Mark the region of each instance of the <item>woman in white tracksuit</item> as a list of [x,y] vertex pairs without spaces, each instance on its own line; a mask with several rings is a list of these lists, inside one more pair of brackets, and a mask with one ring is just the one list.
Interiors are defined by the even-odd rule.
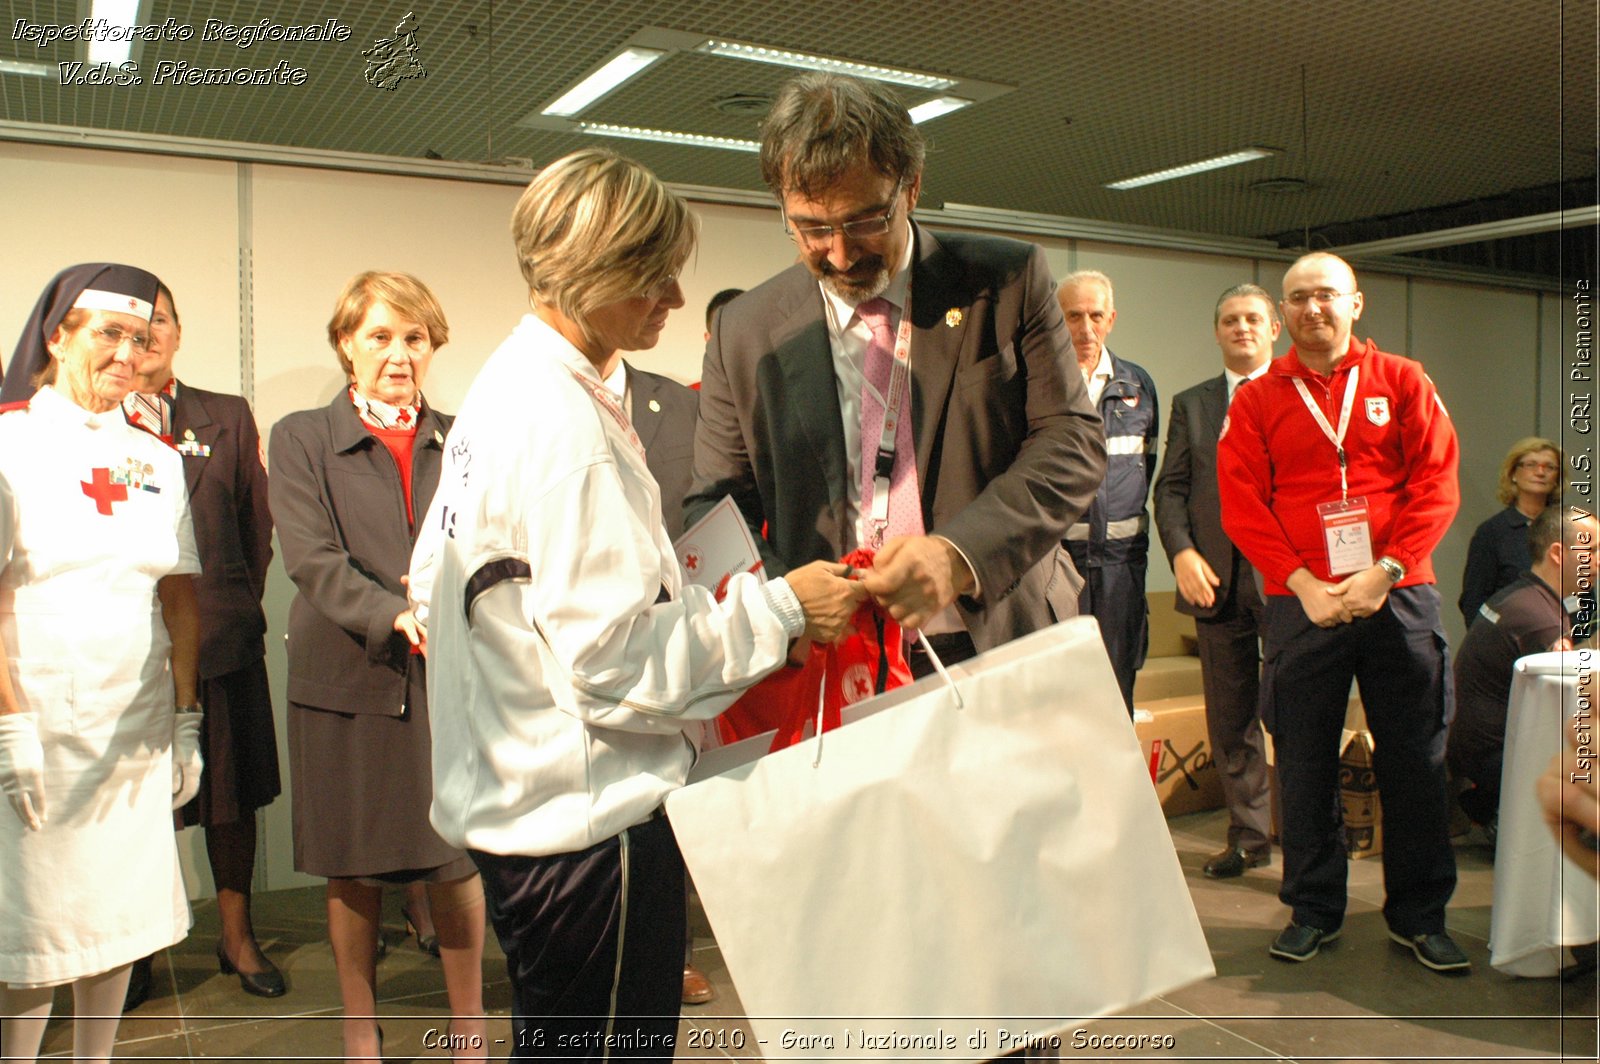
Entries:
[[445,840],[466,848],[478,865],[515,993],[513,1058],[671,1058],[677,1026],[685,929],[683,862],[661,808],[665,795],[682,784],[695,754],[685,728],[722,711],[748,686],[781,664],[794,638],[836,639],[862,595],[839,565],[817,562],[766,584],[750,573],[734,577],[722,602],[685,580],[662,524],[660,495],[626,411],[604,384],[623,351],[654,347],[668,313],[684,303],[676,275],[694,246],[693,220],[683,203],[643,167],[605,151],[588,150],[545,167],[520,198],[511,226],[533,308],[482,368],[447,439],[440,483],[412,561],[412,597],[427,626],[434,751],[433,825]]

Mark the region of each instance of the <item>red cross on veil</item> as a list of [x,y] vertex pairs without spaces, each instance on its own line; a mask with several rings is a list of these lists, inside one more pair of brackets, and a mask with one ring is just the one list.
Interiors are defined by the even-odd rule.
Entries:
[[92,469],[92,482],[80,482],[83,493],[95,501],[97,512],[102,515],[113,515],[112,503],[127,500],[127,487],[122,484],[115,484],[110,481],[110,468],[102,467]]

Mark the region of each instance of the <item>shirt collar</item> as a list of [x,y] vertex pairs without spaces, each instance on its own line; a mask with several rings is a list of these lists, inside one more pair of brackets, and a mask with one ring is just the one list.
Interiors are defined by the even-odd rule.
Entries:
[[1100,357],[1093,371],[1089,374],[1089,378],[1098,377],[1108,381],[1112,378],[1114,371],[1108,346],[1102,343]]
[[96,429],[112,424],[126,425],[126,420],[120,404],[107,411],[98,413],[90,412],[50,385],[39,388],[29,403],[30,412],[37,411],[52,419]]
[[625,399],[627,387],[627,379],[626,364],[624,360],[619,358],[615,369],[611,375],[605,379],[605,385],[620,402]]
[[1266,373],[1271,363],[1270,358],[1250,373],[1246,375],[1241,375],[1225,366],[1224,371],[1228,393],[1231,396],[1243,381],[1256,379]]

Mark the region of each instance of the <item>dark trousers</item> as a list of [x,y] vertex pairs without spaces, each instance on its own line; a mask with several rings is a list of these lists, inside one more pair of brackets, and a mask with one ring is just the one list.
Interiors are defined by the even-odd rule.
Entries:
[[[1145,595],[1145,580],[1147,565],[1144,560],[1088,566],[1073,551],[1073,558],[1086,582],[1079,599],[1079,615],[1092,615],[1096,618],[1119,688],[1131,716],[1133,709],[1133,690],[1137,673],[1144,663],[1148,642],[1148,607]],[[1079,544],[1068,543],[1069,551]]]
[[[943,665],[949,666],[976,656],[977,651],[967,631],[925,637]],[[912,641],[908,643],[907,663],[915,680],[937,672],[920,641]]]
[[1263,718],[1273,736],[1282,808],[1283,881],[1279,895],[1298,923],[1331,931],[1341,926],[1346,906],[1347,855],[1339,810],[1339,744],[1352,678],[1357,682],[1374,742],[1374,768],[1382,806],[1385,919],[1392,930],[1406,936],[1444,931],[1445,908],[1457,880],[1449,838],[1444,745],[1450,681],[1447,651],[1439,620],[1439,595],[1431,585],[1393,590],[1383,608],[1371,617],[1325,629],[1312,625],[1295,596],[1269,596],[1265,608],[1265,654]]
[[1271,826],[1269,774],[1259,707],[1261,656],[1259,640],[1263,611],[1257,596],[1236,590],[1213,618],[1196,618],[1209,738],[1229,814],[1228,846],[1254,852],[1270,848]]
[[683,950],[686,933],[685,867],[667,819],[658,816],[583,851],[541,857],[496,855],[469,850],[482,875],[489,915],[505,955],[513,996],[513,1060],[671,1060],[674,1055],[682,991]]

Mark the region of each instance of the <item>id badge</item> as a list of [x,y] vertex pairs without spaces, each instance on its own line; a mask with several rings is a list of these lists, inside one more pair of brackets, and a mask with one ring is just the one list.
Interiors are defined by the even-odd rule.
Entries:
[[1322,523],[1330,575],[1341,576],[1361,571],[1374,565],[1372,538],[1367,501],[1363,496],[1339,502],[1322,503],[1317,508]]

